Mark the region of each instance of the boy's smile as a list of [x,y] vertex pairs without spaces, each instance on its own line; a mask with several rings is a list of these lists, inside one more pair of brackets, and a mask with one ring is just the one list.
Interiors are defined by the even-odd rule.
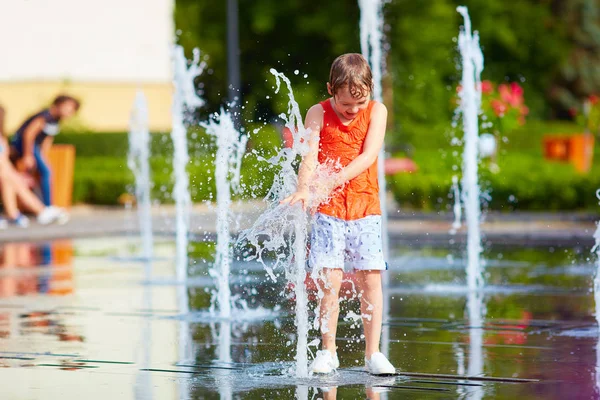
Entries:
[[369,101],[370,93],[365,96],[355,97],[350,93],[348,86],[344,86],[337,91],[334,95],[330,92],[333,96],[333,107],[335,112],[343,123],[350,123],[360,112],[368,107]]

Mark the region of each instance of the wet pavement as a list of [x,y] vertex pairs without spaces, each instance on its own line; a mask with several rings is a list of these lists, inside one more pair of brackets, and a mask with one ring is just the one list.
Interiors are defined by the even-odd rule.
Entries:
[[[592,236],[596,228],[597,215],[585,213],[564,213],[518,212],[504,213],[492,212],[486,214],[482,227],[486,240],[495,245],[518,245],[551,246],[557,242],[563,244],[593,246]],[[128,235],[136,232],[137,215],[134,209],[122,207],[104,207],[80,205],[71,208],[72,221],[66,225],[41,226],[34,223],[29,229],[13,227],[0,231],[0,242],[25,241],[80,237],[98,237]],[[399,208],[392,199],[389,199],[388,208],[390,214],[388,229],[392,240],[413,245],[445,245],[466,242],[466,231],[463,226],[455,235],[450,235],[454,215],[446,212],[416,212]],[[193,237],[200,239],[213,235],[216,230],[216,211],[214,207],[204,204],[195,204],[191,212],[190,232]],[[234,202],[232,211],[236,216],[236,224],[231,228],[234,233],[249,227],[264,210],[265,203],[258,201]],[[152,209],[154,231],[156,235],[172,237],[175,231],[174,219],[175,207],[167,205],[162,205]]]
[[[292,374],[296,339],[293,321],[293,301],[284,281],[271,282],[259,265],[243,261],[234,264],[231,285],[239,309],[231,321],[219,321],[208,314],[212,282],[208,275],[210,246],[203,243],[192,244],[190,278],[185,286],[174,281],[174,245],[168,236],[156,239],[156,258],[149,264],[135,258],[140,244],[133,236],[30,243],[3,243],[0,254],[0,368],[2,399],[316,399],[459,399],[581,399],[598,398],[598,338],[592,281],[596,269],[589,248],[557,245],[540,247],[487,247],[485,254],[487,260],[486,289],[470,294],[464,288],[464,265],[459,246],[433,247],[395,241],[390,262],[390,286],[385,293],[391,304],[384,328],[382,349],[398,369],[398,377],[371,377],[362,370],[362,340],[356,300],[343,300],[339,333],[340,370],[334,375],[297,380]],[[348,297],[352,297],[352,285],[345,284]]]

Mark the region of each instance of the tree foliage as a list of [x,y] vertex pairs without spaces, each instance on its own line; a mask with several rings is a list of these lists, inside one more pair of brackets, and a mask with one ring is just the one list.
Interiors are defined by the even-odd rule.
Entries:
[[483,78],[498,82],[518,81],[522,83],[532,114],[539,117],[547,114],[546,93],[565,53],[566,43],[560,21],[553,15],[551,7],[543,1],[529,0],[500,1],[492,0],[439,0],[432,2],[416,2],[409,0],[394,0],[387,7],[386,20],[390,28],[387,34],[390,45],[390,72],[393,76],[394,88],[394,110],[399,116],[397,129],[403,136],[410,137],[425,129],[448,126],[454,105],[451,101],[460,77],[456,38],[463,18],[456,12],[457,5],[466,5],[469,9],[474,29],[478,31],[485,59]]
[[[385,4],[386,41],[389,46],[387,69],[390,77],[387,89],[391,96],[395,134],[389,136],[391,144],[403,144],[421,130],[448,126],[453,114],[452,99],[459,76],[456,37],[462,21],[455,7],[463,4],[469,7],[474,29],[479,30],[486,63],[484,78],[495,82],[516,81],[522,83],[533,117],[549,116],[548,100],[551,96],[549,89],[558,76],[564,76],[560,69],[573,44],[559,10],[551,0],[440,0],[432,1],[392,0]],[[326,97],[325,85],[331,61],[343,52],[360,52],[358,25],[360,11],[356,2],[344,0],[319,1],[315,0],[239,0],[240,20],[240,45],[242,69],[242,94],[245,118],[255,121],[270,120],[285,109],[284,97],[274,96],[273,83],[268,70],[273,67],[287,74],[292,81],[299,102],[303,110]],[[189,52],[192,47],[199,47],[209,58],[210,74],[201,78],[209,112],[217,110],[227,97],[226,38],[226,2],[210,2],[206,0],[176,0],[175,24],[180,31],[179,41]],[[568,0],[572,2],[590,3],[597,0]],[[579,72],[582,80],[589,76]]]
[[567,0],[565,1],[555,1],[554,9],[556,13],[563,16],[567,30],[567,38],[572,46],[569,55],[560,66],[560,70],[550,92],[558,117],[569,116],[576,111],[581,111],[582,101],[590,95],[600,93],[600,0]]
[[[244,117],[248,120],[269,120],[285,110],[284,96],[274,96],[274,79],[269,72],[271,67],[286,73],[294,85],[297,99],[304,110],[327,95],[325,86],[328,77],[329,67],[335,56],[347,52],[359,52],[358,7],[345,0],[331,0],[327,2],[296,0],[277,1],[273,0],[239,0],[240,53],[242,76],[242,98],[245,105]],[[204,94],[209,103],[207,110],[211,112],[217,110],[227,97],[226,26],[226,2],[215,2],[192,0],[177,0],[175,16],[176,26],[180,30],[179,41],[187,50],[197,46],[210,57],[208,61],[210,68],[209,74],[201,78],[204,83]]]

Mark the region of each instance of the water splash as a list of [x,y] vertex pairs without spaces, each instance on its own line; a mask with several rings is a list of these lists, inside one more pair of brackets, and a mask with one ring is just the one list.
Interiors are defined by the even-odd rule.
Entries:
[[[480,78],[483,67],[483,55],[479,45],[479,38],[477,32],[471,33],[471,21],[466,7],[461,6],[456,9],[464,17],[464,26],[459,33],[458,44],[462,62],[462,74],[459,110],[463,118],[464,140],[462,189],[462,201],[464,206],[468,231],[467,244],[467,266],[466,270],[468,291],[467,300],[467,311],[469,322],[469,359],[467,373],[470,377],[483,374],[483,325],[486,312],[481,289],[484,284],[480,255],[482,250],[481,245],[480,220],[481,215],[480,202],[480,189],[478,181],[478,166],[479,156],[478,152],[479,128],[478,116],[481,108],[481,82]],[[476,387],[467,390],[467,398],[472,399],[483,399],[483,389]],[[454,196],[458,196],[458,188],[456,184]],[[455,220],[455,226],[459,224]]]
[[372,70],[374,87],[373,94],[374,99],[378,101],[382,101],[382,69],[383,52],[382,48],[383,34],[383,15],[382,10],[383,4],[383,0],[358,0],[359,7],[361,12],[359,25],[360,29],[360,41],[362,54],[368,60]]
[[[152,322],[150,318],[143,318],[138,322],[141,324],[140,337],[137,346],[137,363],[142,368],[136,375],[134,387],[136,399],[153,399],[153,382],[152,372],[142,370],[151,368],[152,362],[152,341],[153,335]],[[153,310],[153,289],[149,286],[142,287],[142,296],[141,303],[144,310]],[[149,281],[152,277],[150,260],[146,260],[144,271],[145,279]],[[142,92],[138,92],[137,100]]]
[[[452,346],[457,364],[456,374],[460,376],[465,376],[465,353],[462,347],[459,344],[455,343]],[[461,385],[457,385],[456,391],[459,399],[465,399],[465,387]],[[467,382],[463,380],[458,380],[458,382],[462,384]]]
[[[189,321],[184,319],[181,319],[178,324],[178,338],[177,342],[178,346],[178,358],[180,363],[187,364],[192,362],[196,353],[195,344],[193,337],[193,330]],[[179,313],[185,315],[189,314],[190,309],[189,308],[190,301],[188,287],[185,285],[178,285],[176,289],[176,299]],[[179,400],[186,400],[190,399],[191,387],[191,383],[188,379],[183,379],[178,381]]]
[[[597,267],[593,282],[595,305],[595,315],[599,331],[598,342],[596,346],[596,365],[595,374],[596,390],[599,395],[600,393],[600,220],[597,224],[597,228],[594,234],[595,244],[591,251],[595,254],[597,259],[596,261]],[[596,193],[596,197],[600,200],[600,188]]]
[[[486,310],[483,293],[482,291],[470,291],[467,295],[467,313],[469,324],[469,346],[467,376],[481,376],[484,371],[484,353],[483,344],[484,322]],[[482,387],[473,387],[467,389],[468,399],[482,399],[484,393]]]
[[[383,87],[382,83],[384,54],[383,47],[383,29],[384,25],[383,10],[383,0],[358,0],[360,11],[360,19],[359,23],[361,51],[364,57],[368,60],[373,74],[373,99],[383,103]],[[382,223],[382,249],[385,257],[389,257],[389,242],[386,181],[385,174],[385,149],[383,144],[377,160]],[[389,325],[386,323],[390,314],[390,300],[387,291],[389,284],[389,274],[383,273],[382,282],[384,292],[383,301],[383,313],[384,323],[381,344],[383,353],[389,356]]]
[[181,313],[175,316],[164,317],[167,319],[173,319],[183,321],[190,323],[213,323],[221,321],[232,321],[236,323],[248,323],[263,322],[277,319],[280,315],[280,307],[277,306],[272,309],[265,308],[261,306],[253,308],[250,308],[245,302],[232,300],[232,303],[235,303],[235,307],[232,307],[230,318],[224,318],[219,316],[209,310],[194,311]]
[[[383,51],[383,28],[384,24],[383,13],[383,0],[358,0],[359,7],[361,12],[359,21],[360,33],[361,52],[370,65],[373,76],[373,99],[383,103],[383,90],[382,85],[384,52]],[[378,158],[378,170],[379,190],[382,215],[382,228],[383,250],[386,257],[389,255],[389,238],[387,225],[388,219],[386,203],[386,184],[384,163],[385,159],[385,150],[383,145]]]
[[453,212],[454,214],[454,219],[451,230],[450,229],[450,234],[455,234],[460,227],[461,229],[462,209],[460,197],[460,190],[457,176],[452,176],[452,188],[454,200]]
[[481,82],[480,78],[483,67],[483,55],[479,45],[479,37],[477,32],[471,33],[471,23],[467,7],[461,6],[456,9],[464,17],[464,26],[459,33],[458,44],[462,61],[462,74],[459,110],[463,118],[464,140],[462,190],[462,200],[464,207],[468,231],[467,244],[467,285],[470,290],[475,290],[484,284],[482,264],[480,257],[482,249],[480,227],[481,209],[480,200],[481,194],[478,179],[478,138],[479,132],[478,117],[481,105]]
[[153,255],[153,240],[151,206],[151,197],[150,195],[151,185],[149,161],[150,145],[150,135],[148,125],[148,110],[147,101],[144,93],[140,90],[136,94],[130,120],[129,141],[129,147],[127,163],[135,178],[135,196],[137,203],[137,211],[142,242],[142,253],[141,255],[144,260],[151,260]]
[[230,212],[232,191],[238,192],[240,188],[240,171],[242,158],[246,148],[248,137],[239,133],[236,129],[230,113],[222,109],[220,114],[216,115],[207,123],[200,124],[205,128],[207,133],[215,138],[217,147],[215,166],[215,175],[217,198],[217,241],[214,267],[209,272],[216,282],[216,290],[211,301],[211,312],[217,307],[221,318],[229,318],[231,314],[231,293],[229,285],[229,279],[232,256],[230,225],[231,216]]
[[[232,323],[228,320],[223,320],[220,324],[218,332],[215,336],[217,340],[218,363],[228,366],[232,363],[231,351]],[[233,387],[229,384],[219,385],[219,396],[220,400],[233,400]],[[228,369],[221,369],[214,372],[219,375],[219,379],[226,381],[231,380],[232,371]]]
[[196,92],[194,82],[195,78],[201,74],[207,64],[200,61],[200,52],[196,48],[193,53],[194,58],[189,66],[182,46],[176,45],[173,50],[174,86],[174,91],[172,109],[172,126],[171,137],[174,145],[173,166],[175,181],[173,195],[176,205],[176,271],[178,281],[184,281],[187,277],[188,258],[187,254],[188,242],[189,220],[191,201],[189,190],[189,179],[186,167],[189,161],[187,137],[187,126],[194,110],[204,105],[204,101]]
[[[285,75],[271,68],[270,72],[276,77],[276,94],[281,88],[282,81],[288,89],[288,113],[280,115],[293,137],[293,147],[281,149],[276,156],[268,160],[272,165],[277,165],[279,169],[265,200],[268,204],[267,210],[258,218],[252,227],[239,235],[238,243],[247,243],[255,250],[255,254],[251,257],[262,263],[270,277],[275,281],[283,269],[286,278],[293,287],[296,302],[295,323],[297,328],[296,361],[295,375],[300,378],[308,377],[308,333],[309,329],[308,312],[308,298],[304,282],[306,277],[307,230],[308,216],[299,203],[293,206],[279,204],[280,201],[294,192],[298,182],[295,168],[299,157],[309,153],[309,130],[304,128],[298,104],[295,100],[290,81]],[[265,257],[270,254],[275,254],[275,259],[271,264]]]

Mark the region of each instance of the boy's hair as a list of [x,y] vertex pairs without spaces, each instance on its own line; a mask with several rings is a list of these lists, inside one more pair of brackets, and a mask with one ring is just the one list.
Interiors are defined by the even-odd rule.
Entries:
[[329,83],[334,97],[340,88],[347,86],[352,97],[357,98],[368,96],[373,89],[372,73],[367,61],[361,54],[355,53],[348,53],[337,57],[332,64],[330,72]]
[[60,94],[62,95],[59,95],[53,100],[52,105],[56,106],[60,106],[62,104],[70,101],[74,103],[75,105],[75,109],[79,111],[80,105],[81,105],[79,100],[69,95],[64,94]]

